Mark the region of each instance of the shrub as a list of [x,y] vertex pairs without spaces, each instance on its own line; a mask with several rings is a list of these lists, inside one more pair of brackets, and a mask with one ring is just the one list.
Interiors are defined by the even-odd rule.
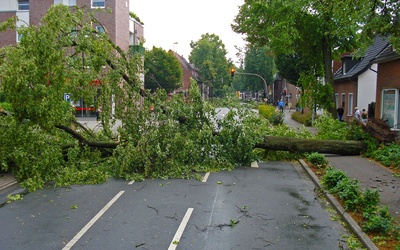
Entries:
[[377,206],[379,205],[380,201],[379,191],[376,189],[373,190],[369,189],[365,189],[361,194],[361,205],[363,209],[363,211],[367,211],[373,209]]
[[337,183],[337,185],[334,189],[338,194],[339,198],[344,202],[345,208],[351,211],[357,210],[356,209],[360,202],[360,193],[359,184],[358,180],[355,179],[351,180],[348,178],[343,178],[342,180]]
[[311,163],[315,166],[321,167],[324,168],[328,166],[328,162],[325,158],[325,156],[319,153],[313,152],[315,153],[308,154],[306,158],[307,161]]
[[312,126],[312,112],[302,112],[296,111],[291,114],[292,119],[306,126]]
[[283,124],[283,116],[282,112],[277,111],[275,106],[269,105],[264,104],[257,107],[260,115],[268,120],[271,124],[276,125]]
[[314,125],[318,130],[318,132],[317,136],[319,139],[326,140],[345,140],[347,139],[348,129],[349,129],[346,123],[339,121],[336,119],[332,118],[332,116],[328,114],[323,114],[325,115],[320,116],[315,120]]
[[386,207],[380,207],[374,211],[372,212],[364,212],[363,217],[368,220],[363,224],[362,228],[365,232],[376,233],[381,233],[386,234],[391,230],[393,219],[390,215],[388,211],[388,207],[384,206]]
[[333,190],[341,180],[348,178],[345,172],[331,167],[329,168],[328,168],[325,174],[322,179],[322,183],[324,187],[325,188],[329,191]]
[[400,168],[400,145],[396,143],[391,143],[391,144],[387,146],[383,146],[379,148],[371,154],[371,157],[376,160],[380,162],[386,166],[392,166],[396,168]]

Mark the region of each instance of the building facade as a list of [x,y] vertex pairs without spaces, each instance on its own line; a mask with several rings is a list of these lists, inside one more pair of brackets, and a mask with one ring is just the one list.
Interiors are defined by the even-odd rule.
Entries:
[[366,49],[364,56],[357,58],[351,55],[343,55],[341,59],[341,63],[340,67],[335,67],[339,62],[335,63],[333,68],[339,68],[334,74],[334,88],[336,109],[341,105],[344,109],[343,121],[348,121],[353,119],[356,107],[360,110],[364,109],[368,111],[369,118],[375,116],[375,107],[377,92],[377,64],[372,61],[387,47],[388,43],[387,38],[381,37],[376,37],[373,44]]
[[376,107],[375,112],[375,116],[384,120],[392,129],[396,131],[400,131],[400,54],[394,50],[392,45],[388,45],[386,49],[376,58],[374,62],[378,65],[377,86]]
[[[111,13],[105,12],[96,13],[96,17],[102,26],[106,28],[106,32],[114,43],[126,51],[128,51],[130,45],[136,45],[140,43],[142,39],[144,30],[143,26],[129,15],[130,11],[129,5],[130,1],[126,0],[2,0],[0,3],[0,21],[3,21],[16,15],[20,21],[16,22],[18,27],[26,25],[40,25],[41,18],[46,15],[46,13],[52,4],[62,4],[73,7],[76,6],[85,7],[90,10],[101,9],[111,10]],[[18,36],[17,32],[8,30],[0,36],[0,47],[18,43]]]
[[[17,17],[17,27],[32,25],[39,26],[43,17],[45,16],[48,10],[52,5],[61,4],[68,6],[72,9],[77,6],[91,11],[102,9],[106,10],[95,13],[95,16],[99,23],[92,24],[98,31],[107,33],[113,43],[126,52],[139,52],[144,56],[143,40],[144,34],[144,28],[142,24],[130,15],[130,2],[133,0],[0,0],[0,23],[12,17]],[[20,38],[17,31],[13,30],[8,30],[1,33],[0,40],[0,47],[17,44]],[[74,103],[76,108],[77,116],[95,116],[96,113],[92,105],[86,103],[82,100]],[[140,75],[142,82],[144,81],[144,73]]]

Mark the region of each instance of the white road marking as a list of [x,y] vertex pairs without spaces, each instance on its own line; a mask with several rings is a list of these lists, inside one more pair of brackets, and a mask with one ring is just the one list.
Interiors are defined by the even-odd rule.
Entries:
[[259,168],[258,163],[256,162],[252,162],[251,165],[252,168]]
[[131,181],[127,184],[129,185],[132,185],[135,181]]
[[182,220],[182,221],[175,235],[172,240],[168,249],[169,250],[175,250],[177,246],[179,243],[180,239],[187,224],[194,209],[195,208],[188,208],[186,213]]
[[75,235],[72,240],[68,242],[68,244],[62,249],[64,250],[68,250],[72,248],[76,243],[87,231],[93,225],[117,200],[125,191],[120,191],[118,194],[113,197],[113,199],[108,202],[92,219]]
[[207,172],[204,177],[203,176],[202,182],[206,182],[210,174],[210,172]]

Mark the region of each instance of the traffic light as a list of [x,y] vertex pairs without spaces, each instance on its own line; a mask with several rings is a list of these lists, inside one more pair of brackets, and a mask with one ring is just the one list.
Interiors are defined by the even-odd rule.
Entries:
[[235,69],[233,68],[231,68],[231,77],[234,77],[235,71]]

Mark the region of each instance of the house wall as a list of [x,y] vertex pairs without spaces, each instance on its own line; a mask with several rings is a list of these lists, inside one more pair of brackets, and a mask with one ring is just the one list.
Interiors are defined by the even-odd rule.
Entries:
[[[349,121],[353,118],[354,112],[354,108],[357,107],[357,82],[355,82],[348,80],[349,81],[335,82],[334,91],[336,95],[337,93],[339,100],[339,106],[343,104],[344,111],[343,120],[345,121]],[[350,108],[350,113],[349,110],[349,105],[348,101],[349,95],[351,92],[353,95],[353,103]],[[344,101],[342,98],[342,94],[344,94]]]
[[378,64],[377,87],[376,100],[375,117],[380,118],[381,118],[381,107],[382,91],[383,89],[394,88],[400,89],[400,59],[399,59],[392,61]]
[[[359,83],[358,88],[357,105],[360,110],[364,109],[368,110],[368,105],[372,102],[376,102],[377,86],[376,88],[377,80],[377,73],[371,70],[367,70],[357,78],[360,84]],[[377,64],[372,64],[371,68],[376,71],[377,69]]]
[[[128,51],[130,43],[129,25],[130,21],[129,12],[129,0],[107,0],[105,3],[107,8],[112,9],[111,14],[107,12],[101,13],[97,13],[96,16],[101,24],[106,27],[107,32],[111,40],[125,51]],[[24,20],[27,24],[39,25],[42,18],[46,15],[47,11],[54,2],[54,0],[29,0],[29,11],[17,11],[18,5],[16,0],[0,0],[0,22],[5,20],[13,16],[18,15],[19,18]],[[0,34],[0,46],[4,46],[14,44],[17,42],[17,35],[15,31],[8,31]],[[90,9],[91,7],[91,0],[77,0],[76,3],[79,6],[84,6]],[[143,27],[137,29],[140,34],[143,34]],[[18,25],[25,25],[21,21]]]
[[[16,32],[12,30],[8,30],[4,32],[1,32],[0,35],[0,47],[11,45],[16,43],[17,37]],[[0,21],[4,21],[16,15],[16,12],[14,11],[10,11],[12,12],[0,12]]]

